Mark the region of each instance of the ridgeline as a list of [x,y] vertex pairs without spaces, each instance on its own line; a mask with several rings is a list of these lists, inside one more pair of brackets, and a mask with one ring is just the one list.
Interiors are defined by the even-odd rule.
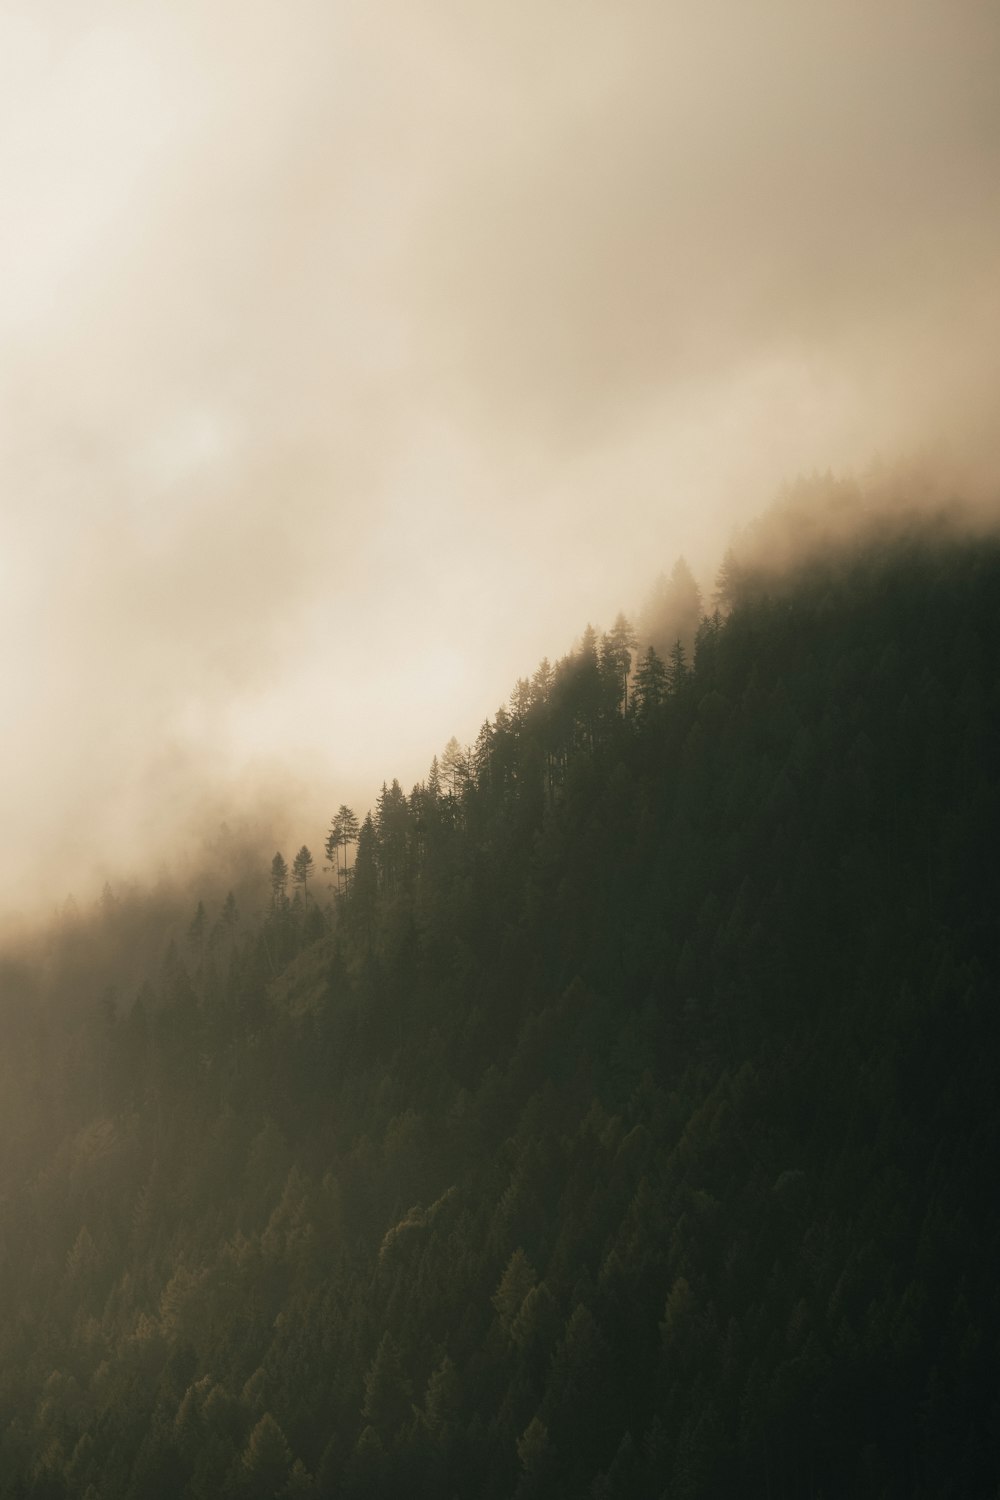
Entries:
[[745,548],[726,557],[712,614],[679,564],[633,631],[627,619],[522,682],[468,750],[454,744],[410,795],[393,782],[367,819],[332,827],[326,878],[300,859],[271,868],[271,895],[258,910],[196,890],[170,942],[140,895],[52,929],[42,954],[8,955],[0,1004],[0,1500],[135,1500],[398,1497],[402,1500],[674,1500],[996,1496],[998,1484],[1000,1053],[1000,542],[900,520],[809,550],[778,573]]

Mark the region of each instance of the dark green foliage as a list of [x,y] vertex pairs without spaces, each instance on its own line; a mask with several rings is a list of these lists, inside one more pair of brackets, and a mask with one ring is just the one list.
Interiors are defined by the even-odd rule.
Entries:
[[362,824],[341,807],[326,846],[337,898],[288,901],[286,862],[276,855],[266,909],[192,895],[167,935],[110,892],[95,922],[53,930],[44,955],[7,955],[0,998],[0,1498],[318,1496],[578,1500],[796,1496],[987,1497],[997,1493],[1000,1217],[995,1207],[1000,944],[1000,546],[914,533],[826,551],[777,576],[734,553],[719,588],[729,609],[642,653],[625,701],[628,622],[522,682],[469,752],[454,743],[409,796],[393,781]]
[[636,673],[633,695],[633,709],[643,728],[655,719],[667,696],[669,687],[667,670],[654,647],[649,645]]

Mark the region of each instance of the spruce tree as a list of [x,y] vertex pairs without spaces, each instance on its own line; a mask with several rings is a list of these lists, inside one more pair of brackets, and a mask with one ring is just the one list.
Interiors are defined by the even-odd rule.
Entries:
[[307,846],[303,845],[294,858],[292,870],[292,878],[295,885],[301,887],[304,903],[308,898],[308,880],[313,864],[313,857]]

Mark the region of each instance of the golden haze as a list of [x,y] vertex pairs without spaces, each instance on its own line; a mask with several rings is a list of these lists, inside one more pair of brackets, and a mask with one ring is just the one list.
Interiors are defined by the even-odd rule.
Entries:
[[759,510],[784,478],[813,467],[863,471],[875,454],[920,451],[968,494],[995,493],[1000,342],[1000,10],[983,0],[688,5],[548,0],[534,6],[437,0],[273,3],[10,0],[0,15],[0,175],[6,228],[0,246],[0,639],[3,643],[5,907],[51,904],[121,869],[152,870],[201,821],[267,793],[315,850],[339,801],[366,806],[384,777],[415,781],[452,731],[469,739],[520,673],[567,647],[588,618],[605,624],[681,552],[709,579],[731,527]]

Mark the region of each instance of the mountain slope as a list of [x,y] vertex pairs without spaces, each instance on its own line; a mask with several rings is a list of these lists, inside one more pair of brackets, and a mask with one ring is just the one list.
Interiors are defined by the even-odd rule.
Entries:
[[979,1496],[997,1491],[998,1221],[992,1191],[1000,1122],[995,1099],[1000,721],[1000,545],[897,526],[775,572],[731,556],[721,578],[728,613],[702,621],[694,658],[633,674],[626,710],[620,641],[587,633],[574,655],[522,684],[475,744],[407,796],[393,784],[360,834],[349,890],[329,906],[276,899],[260,917],[197,925],[151,964],[142,992],[74,1004],[73,975],[55,942],[43,983],[26,963],[5,1009],[0,1496],[633,1496]]

